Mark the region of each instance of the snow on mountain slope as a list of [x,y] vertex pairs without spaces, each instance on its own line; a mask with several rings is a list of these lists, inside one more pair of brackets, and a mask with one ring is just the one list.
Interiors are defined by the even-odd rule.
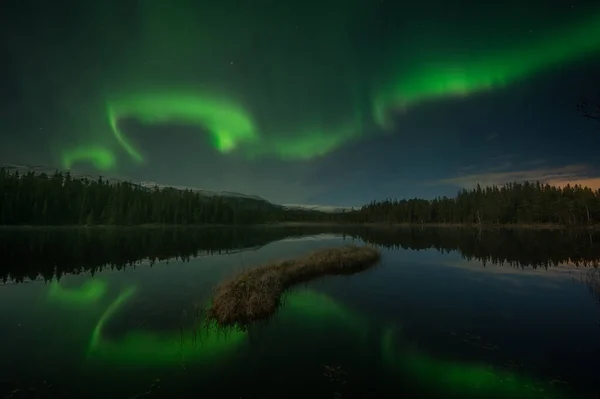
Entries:
[[313,241],[321,241],[326,240],[339,239],[343,237],[342,235],[338,234],[330,234],[325,233],[321,234],[313,235],[309,236],[293,237],[286,238],[278,241],[279,242],[292,242]]
[[346,207],[322,205],[293,204],[282,204],[283,208],[287,210],[298,210],[313,211],[317,211],[327,213],[339,213],[348,212],[354,210],[359,210],[355,207]]

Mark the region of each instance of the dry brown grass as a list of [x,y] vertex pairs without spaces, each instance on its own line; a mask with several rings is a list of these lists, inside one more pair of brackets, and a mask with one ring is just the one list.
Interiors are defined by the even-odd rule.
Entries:
[[279,261],[244,271],[218,286],[210,307],[207,312],[208,319],[215,320],[220,326],[230,326],[234,325],[243,328],[252,322],[267,318],[276,311],[280,303],[281,296],[286,289],[294,285],[325,275],[349,274],[363,270],[375,264],[381,255],[378,250],[369,246],[358,247],[354,245],[316,251],[300,259]]

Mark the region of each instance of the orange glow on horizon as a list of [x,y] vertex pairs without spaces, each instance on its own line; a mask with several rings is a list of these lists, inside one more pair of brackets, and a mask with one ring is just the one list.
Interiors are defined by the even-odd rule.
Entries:
[[597,190],[600,189],[600,177],[596,177],[592,178],[568,179],[563,180],[561,179],[554,179],[546,181],[546,183],[552,186],[565,187],[567,184],[571,186],[577,185],[585,187],[588,187],[593,190]]

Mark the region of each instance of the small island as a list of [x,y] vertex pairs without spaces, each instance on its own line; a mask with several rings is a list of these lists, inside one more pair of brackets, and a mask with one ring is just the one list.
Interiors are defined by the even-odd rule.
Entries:
[[315,251],[299,259],[279,261],[243,271],[218,286],[211,304],[207,311],[207,319],[216,321],[220,326],[235,326],[243,328],[252,322],[268,318],[276,311],[280,303],[281,296],[286,289],[294,285],[305,282],[324,275],[331,275],[350,274],[364,270],[374,265],[380,259],[380,253],[377,249],[370,246],[357,247],[353,245]]

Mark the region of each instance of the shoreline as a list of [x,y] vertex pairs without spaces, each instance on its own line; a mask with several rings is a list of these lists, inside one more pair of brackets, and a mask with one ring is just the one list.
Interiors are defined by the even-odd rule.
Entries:
[[265,224],[259,224],[262,226],[296,226],[300,227],[305,226],[325,226],[348,227],[365,227],[388,228],[446,228],[483,229],[521,229],[544,230],[558,230],[581,229],[600,229],[600,224],[586,225],[576,225],[568,226],[557,224],[486,224],[448,223],[386,223],[382,222],[372,223],[348,223],[342,222],[338,223],[332,222],[281,222],[283,223]]
[[376,228],[398,229],[407,228],[437,228],[480,229],[484,230],[495,229],[552,230],[570,230],[574,229],[583,230],[600,230],[600,224],[586,225],[574,225],[568,226],[557,224],[485,224],[447,223],[386,223],[382,222],[374,223],[323,222],[280,222],[274,223],[240,224],[238,225],[230,224],[199,224],[195,225],[185,224],[150,224],[128,225],[12,225],[0,225],[0,229],[4,230],[49,229],[134,229],[189,228],[209,228],[213,227],[224,228],[235,228],[258,227],[270,228],[285,227],[338,227],[357,228],[361,227]]

